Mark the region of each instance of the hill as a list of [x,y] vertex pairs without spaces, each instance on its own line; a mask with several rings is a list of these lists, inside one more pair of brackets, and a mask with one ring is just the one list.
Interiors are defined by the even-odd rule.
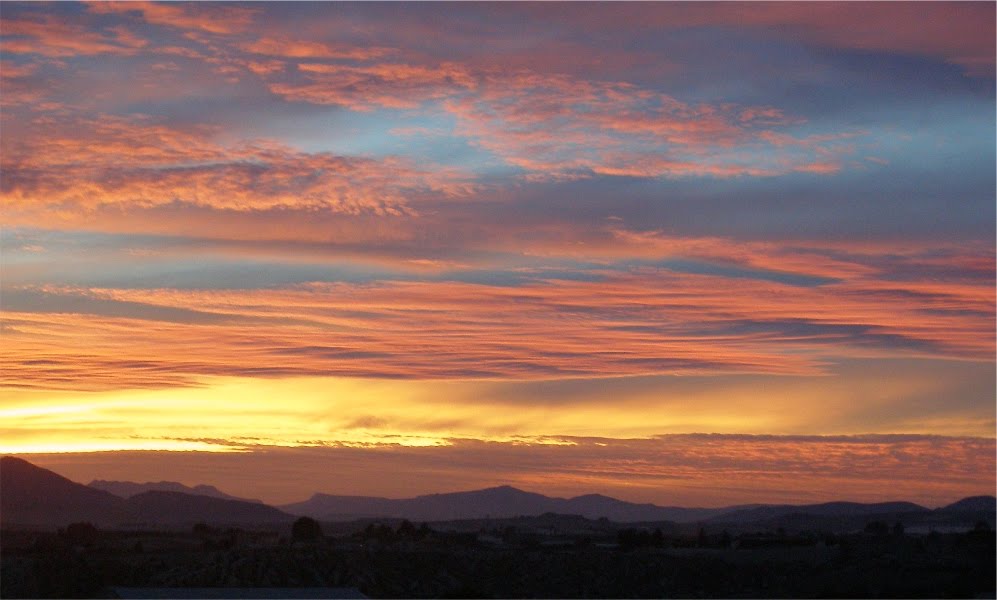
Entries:
[[67,479],[53,472],[36,466],[20,458],[5,456],[0,459],[0,521],[5,524],[63,526],[73,521],[114,522],[127,518],[128,511],[125,500],[105,491],[90,488]]
[[765,505],[747,509],[733,511],[715,516],[708,520],[712,522],[738,524],[762,522],[788,517],[792,515],[805,515],[813,517],[868,517],[878,515],[916,513],[927,513],[931,511],[923,506],[908,502],[892,502],[867,504],[851,502],[831,502],[811,505]]
[[743,507],[704,509],[672,507],[632,503],[597,494],[584,495],[568,499],[551,497],[521,490],[510,486],[500,486],[481,490],[425,495],[406,499],[354,496],[337,496],[318,493],[307,501],[280,506],[286,512],[328,520],[345,520],[376,517],[397,518],[426,521],[534,516],[550,513],[577,515],[592,519],[605,518],[616,522],[665,521],[687,522],[699,520]]
[[16,457],[1,457],[0,462],[0,521],[3,525],[35,526],[51,528],[62,527],[74,522],[86,521],[103,526],[127,525],[172,526],[198,523],[219,524],[277,523],[294,520],[293,516],[263,504],[175,492],[149,491],[124,499],[107,492],[77,483]]
[[236,497],[225,493],[210,485],[197,485],[191,488],[178,482],[168,481],[139,483],[126,481],[93,480],[87,487],[103,490],[123,498],[128,498],[145,492],[152,491],[178,492],[193,495],[206,496],[226,500],[235,500],[262,504],[261,500]]
[[204,496],[176,492],[158,491],[149,491],[131,497],[126,501],[131,517],[135,522],[159,525],[176,525],[191,524],[199,522],[230,525],[291,522],[295,517],[265,504],[232,500],[226,500]]
[[953,512],[992,512],[997,510],[997,499],[993,496],[986,495],[978,496],[968,497],[946,506],[939,509],[940,511]]
[[995,499],[987,496],[968,498],[943,508],[932,510],[912,502],[885,502],[877,503],[833,502],[804,505],[745,505],[722,508],[684,508],[632,503],[597,494],[591,494],[565,499],[528,492],[507,486],[472,491],[426,495],[404,499],[358,496],[340,496],[317,493],[307,501],[280,506],[286,512],[331,521],[378,518],[406,519],[424,521],[446,521],[476,519],[502,519],[539,516],[548,513],[583,516],[589,519],[605,518],[618,523],[653,523],[670,522],[684,524],[701,523],[739,530],[769,529],[849,531],[860,530],[872,519],[929,527],[963,527],[965,523],[981,519],[993,522]]
[[[271,524],[289,522],[298,514],[329,521],[389,518],[432,522],[477,519],[505,519],[550,514],[579,516],[594,520],[604,518],[617,523],[693,523],[742,530],[765,529],[849,531],[861,530],[871,520],[898,522],[925,530],[972,527],[981,520],[994,525],[997,502],[993,496],[969,497],[934,511],[910,502],[873,503],[835,502],[806,505],[746,505],[723,508],[685,508],[632,503],[597,494],[565,498],[550,497],[505,486],[463,492],[432,494],[403,499],[360,496],[336,496],[317,493],[306,501],[275,508],[262,503],[233,498],[211,486],[187,487],[174,482],[142,483],[96,481],[87,487],[16,457],[3,457],[0,461],[0,519],[4,525],[59,527],[82,520],[101,525],[177,526],[201,522],[220,525]],[[98,487],[113,489],[130,495],[125,499]],[[130,492],[159,486],[167,489]]]

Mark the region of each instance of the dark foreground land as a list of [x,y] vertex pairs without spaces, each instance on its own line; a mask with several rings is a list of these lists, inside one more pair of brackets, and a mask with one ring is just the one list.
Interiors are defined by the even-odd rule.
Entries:
[[550,515],[539,518],[416,526],[407,522],[326,524],[326,535],[309,528],[224,529],[198,525],[193,530],[148,532],[102,531],[81,524],[55,532],[5,530],[2,534],[2,566],[0,594],[3,598],[34,597],[113,597],[114,586],[190,588],[217,587],[352,587],[370,597],[504,598],[821,597],[903,598],[995,597],[995,535],[983,522],[974,532],[909,534],[894,524],[870,523],[864,530],[847,534],[766,532],[734,534],[721,531],[678,531],[648,527],[628,527],[608,522]]

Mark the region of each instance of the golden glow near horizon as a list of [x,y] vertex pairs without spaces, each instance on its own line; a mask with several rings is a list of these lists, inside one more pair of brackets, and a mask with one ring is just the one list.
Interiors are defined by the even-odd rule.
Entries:
[[[993,3],[828,3],[815,12],[780,2],[744,7],[722,3],[560,4],[507,4],[500,19],[488,3],[387,5],[336,3],[9,3],[3,4],[0,76],[0,452],[96,461],[112,471],[132,452],[148,467],[166,450],[172,459],[267,459],[283,452],[327,452],[323,468],[361,457],[346,469],[374,489],[371,465],[398,460],[390,486],[463,486],[493,477],[483,466],[511,455],[503,476],[513,480],[664,488],[681,479],[697,490],[711,476],[749,488],[770,485],[788,472],[797,488],[862,490],[866,477],[941,497],[931,477],[951,475],[944,492],[992,487],[996,475],[985,456],[997,428],[995,342]],[[770,442],[746,436],[782,436],[774,462],[743,463]],[[449,471],[428,457],[460,457],[475,447],[477,466]],[[263,476],[295,489],[310,482],[275,478],[294,464],[274,461]],[[884,442],[890,434],[945,437]],[[827,111],[825,98],[848,98],[839,110]],[[714,474],[710,456],[733,467]],[[735,437],[668,438],[701,432]],[[866,462],[853,473],[841,456]],[[868,435],[855,444],[825,438]]]
[[[908,376],[883,383],[875,371],[850,373],[847,383],[833,377],[779,378],[738,381],[704,390],[684,383],[681,378],[635,388],[623,380],[598,380],[612,392],[584,392],[587,380],[572,382],[576,389],[558,392],[558,382],[526,383],[427,381],[339,378],[254,379],[231,377],[204,378],[199,386],[153,390],[123,390],[99,392],[6,392],[0,416],[3,434],[0,452],[17,453],[147,449],[236,451],[255,446],[391,445],[408,446],[448,445],[452,439],[532,443],[564,443],[562,437],[646,438],[661,434],[695,432],[810,434],[818,433],[857,434],[869,432],[869,414],[877,415],[893,433],[924,432],[922,421],[904,423],[901,415],[889,416],[892,407],[900,406],[914,393],[943,393],[947,384],[937,373],[916,363],[905,368]],[[934,434],[984,436],[993,423],[979,422],[969,413],[961,419],[956,415],[932,421]],[[858,407],[851,401],[856,394],[865,399]],[[987,368],[976,369],[986,377]]]

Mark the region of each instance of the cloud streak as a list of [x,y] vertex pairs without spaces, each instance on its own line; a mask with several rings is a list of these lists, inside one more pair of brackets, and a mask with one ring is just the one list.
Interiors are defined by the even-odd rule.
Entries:
[[379,159],[337,156],[329,153],[305,153],[269,140],[247,140],[231,147],[213,140],[217,132],[205,127],[178,130],[143,118],[124,119],[105,116],[90,120],[38,119],[29,136],[6,142],[3,155],[3,198],[10,208],[33,215],[46,211],[85,212],[104,206],[115,206],[125,210],[181,203],[234,211],[281,209],[400,215],[408,212],[409,196],[430,195],[453,196],[466,193],[472,184],[454,169],[426,170],[398,156]]
[[[285,289],[231,290],[103,289],[28,289],[12,294],[5,309],[11,312],[7,351],[10,378],[48,386],[43,370],[27,366],[38,342],[52,335],[66,336],[66,345],[51,354],[69,373],[104,372],[124,386],[140,382],[129,380],[128,359],[158,365],[168,385],[172,372],[180,383],[198,375],[266,373],[277,375],[340,375],[415,378],[527,379],[581,376],[719,372],[820,373],[831,357],[916,356],[985,360],[995,352],[989,331],[995,319],[988,280],[938,283],[930,281],[885,282],[865,277],[810,285],[774,281],[764,274],[712,272],[707,264],[699,274],[666,266],[637,266],[626,271],[598,270],[598,281],[545,278],[543,270],[513,286],[462,282],[457,275],[435,281],[387,281],[364,283],[308,283]],[[108,349],[106,357],[73,358],[85,332],[95,336],[92,347]],[[135,337],[128,323],[136,319],[162,322]],[[211,314],[215,323],[198,316]]]
[[[503,159],[507,163],[541,177],[570,178],[598,175],[641,177],[694,177],[775,176],[798,171],[825,174],[841,170],[830,161],[816,162],[813,156],[798,151],[807,146],[822,155],[843,154],[843,148],[829,143],[817,148],[816,136],[808,143],[794,143],[792,153],[782,140],[793,139],[787,134],[776,134],[768,128],[803,122],[785,115],[778,108],[684,103],[670,96],[622,82],[588,81],[565,75],[552,75],[529,71],[476,70],[457,63],[441,63],[427,66],[394,62],[357,65],[302,63],[295,67],[304,80],[274,79],[281,69],[259,71],[270,79],[269,90],[289,100],[341,106],[363,112],[377,108],[415,109],[436,101],[457,120],[456,133]],[[837,136],[824,136],[828,143]]]
[[201,31],[209,33],[226,35],[245,31],[251,27],[259,11],[244,6],[224,5],[180,5],[157,2],[92,2],[87,5],[89,12],[97,14],[112,14],[135,15],[150,24],[186,30]]

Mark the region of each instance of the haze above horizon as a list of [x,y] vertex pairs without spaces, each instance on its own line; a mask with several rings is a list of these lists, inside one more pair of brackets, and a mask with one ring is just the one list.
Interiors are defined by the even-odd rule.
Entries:
[[904,500],[934,507],[997,487],[995,327],[995,5],[975,2],[814,3],[42,3],[5,2],[0,22],[0,268],[0,454],[16,454],[72,478],[209,483],[235,495],[284,504],[317,492],[396,497],[507,484],[555,496],[600,493],[625,500],[678,506]]

